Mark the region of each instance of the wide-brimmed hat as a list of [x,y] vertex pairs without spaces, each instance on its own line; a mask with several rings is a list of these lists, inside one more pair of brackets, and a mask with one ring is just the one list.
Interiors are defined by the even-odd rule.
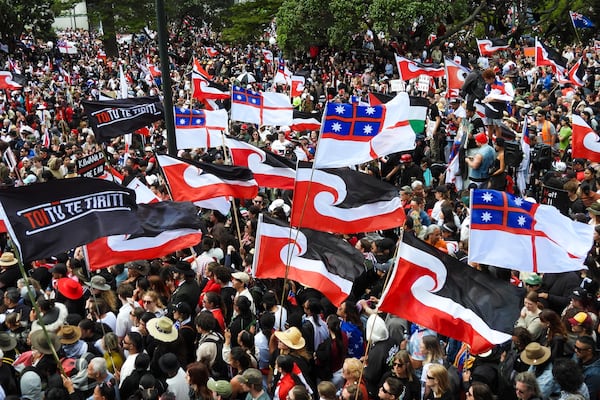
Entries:
[[525,349],[521,353],[520,357],[523,362],[529,365],[538,365],[542,364],[548,360],[551,356],[551,352],[550,348],[543,346],[536,342],[532,342],[527,345]]
[[586,209],[590,214],[596,215],[600,215],[600,203],[594,202],[591,206]]
[[185,261],[177,261],[174,267],[173,267],[175,272],[178,272],[183,274],[187,276],[188,275],[195,275],[195,273],[193,269],[192,268],[190,263]]
[[137,260],[135,261],[129,262],[125,264],[125,267],[129,270],[133,270],[144,276],[148,275],[150,268],[148,261],[144,260]]
[[81,330],[78,326],[68,325],[64,325],[57,331],[57,335],[59,338],[61,343],[67,345],[75,343],[81,338]]
[[[38,351],[43,354],[52,354],[52,349],[49,344],[47,340],[43,330],[40,329],[35,331],[30,334],[31,348]],[[51,344],[57,353],[61,346],[60,340],[56,334],[52,332],[47,332]]]
[[207,386],[210,390],[215,392],[219,395],[225,398],[229,398],[232,393],[232,388],[230,382],[223,380],[218,380],[216,381],[211,379],[207,382]]
[[12,350],[16,347],[17,343],[16,339],[6,332],[0,332],[0,350],[4,351],[4,352]]
[[542,277],[537,274],[534,273],[532,274],[524,280],[524,282],[525,284],[534,286],[543,284],[542,283]]
[[160,341],[165,342],[171,342],[175,341],[178,337],[178,332],[174,325],[173,321],[167,317],[161,317],[159,318],[154,318],[148,321],[146,325],[148,331],[151,336]]
[[60,294],[67,298],[72,300],[76,300],[80,299],[83,295],[83,289],[79,282],[67,277],[57,279],[57,289]]
[[103,291],[107,291],[111,289],[110,285],[106,284],[106,280],[103,276],[99,275],[94,275],[86,285],[91,288]]
[[18,258],[17,260],[12,252],[4,252],[0,257],[0,266],[10,266],[14,265],[18,263]]
[[288,347],[292,349],[297,350],[304,348],[306,344],[306,342],[298,328],[294,327],[290,327],[285,331],[278,331],[274,333],[278,340],[279,340]]
[[164,373],[170,374],[176,372],[180,367],[180,365],[176,355],[173,353],[166,353],[159,358],[158,362],[159,366]]

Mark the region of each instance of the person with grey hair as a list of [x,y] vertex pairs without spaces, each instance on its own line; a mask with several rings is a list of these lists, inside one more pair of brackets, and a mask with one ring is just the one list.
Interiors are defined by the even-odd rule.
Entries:
[[535,376],[533,372],[527,372],[522,372],[516,375],[515,380],[515,389],[518,400],[541,400],[541,392]]
[[[114,381],[114,376],[109,372],[106,360],[102,357],[95,357],[90,360],[87,366],[87,369],[81,371],[75,376],[71,378],[61,375],[64,387],[71,396],[75,394],[75,398],[82,399],[86,399],[93,395],[96,386],[109,382]],[[120,400],[120,393],[117,385],[114,385],[115,395],[115,399]]]

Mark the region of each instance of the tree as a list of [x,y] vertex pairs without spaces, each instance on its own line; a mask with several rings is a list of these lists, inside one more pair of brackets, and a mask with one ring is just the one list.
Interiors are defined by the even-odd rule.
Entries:
[[259,39],[276,14],[278,9],[282,6],[282,0],[255,0],[236,4],[229,8],[224,15],[225,25],[222,34],[222,39],[229,42],[246,43]]
[[0,39],[4,44],[8,44],[12,51],[17,41],[28,29],[35,38],[46,40],[52,37],[52,32],[51,25],[54,20],[55,13],[59,13],[63,8],[69,8],[69,3],[59,3],[55,4],[53,0],[0,0]]

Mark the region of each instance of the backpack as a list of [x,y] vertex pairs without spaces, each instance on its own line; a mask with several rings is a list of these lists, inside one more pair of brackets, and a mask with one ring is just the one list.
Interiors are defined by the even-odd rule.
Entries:
[[218,335],[220,340],[215,340],[211,338],[208,338],[203,342],[208,343],[215,343],[217,347],[217,355],[213,364],[211,368],[211,376],[216,380],[229,380],[229,365],[224,361],[222,356],[223,352],[223,348],[224,340],[222,336]]
[[523,160],[523,151],[520,142],[516,141],[506,141],[505,144],[504,156],[505,160],[505,164],[509,167],[518,168]]

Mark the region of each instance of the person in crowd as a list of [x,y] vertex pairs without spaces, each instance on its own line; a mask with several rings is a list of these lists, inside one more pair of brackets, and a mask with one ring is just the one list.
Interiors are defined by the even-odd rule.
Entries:
[[535,375],[531,372],[525,371],[527,372],[522,372],[516,375],[515,380],[515,389],[516,395],[519,400],[542,400],[542,394]]
[[477,185],[477,187],[485,187],[489,179],[489,172],[496,158],[496,154],[493,148],[488,143],[488,136],[484,133],[480,133],[475,136],[475,138],[477,149],[474,155],[465,157],[465,161],[470,170],[469,180]]
[[600,393],[600,358],[598,355],[595,340],[589,336],[580,336],[575,343],[574,348],[576,357],[583,371],[584,381],[589,393],[590,399],[596,398]]
[[533,340],[538,340],[544,335],[544,327],[540,319],[541,310],[538,305],[538,294],[534,291],[529,291],[525,297],[524,302],[524,306],[521,311],[520,316],[515,325],[518,327],[524,327],[531,333]]
[[423,398],[428,400],[437,399],[449,400],[454,399],[450,386],[450,383],[447,369],[443,365],[437,364],[433,364],[429,369],[426,379],[426,384],[428,395]]
[[405,389],[403,400],[417,400],[421,398],[421,386],[420,379],[417,377],[411,362],[409,354],[406,350],[401,350],[393,356],[393,357],[391,370],[385,373],[381,379],[380,386],[387,377],[391,376],[396,378],[401,382]]
[[521,354],[521,360],[530,367],[528,371],[533,373],[536,379],[543,398],[547,398],[555,391],[555,386],[552,374],[552,365],[551,352],[550,348],[543,346],[536,342],[531,342]]
[[213,396],[208,386],[207,386],[210,376],[210,372],[205,364],[200,362],[189,363],[186,369],[186,373],[185,377],[190,389],[189,396],[190,400],[200,400],[209,399]]

